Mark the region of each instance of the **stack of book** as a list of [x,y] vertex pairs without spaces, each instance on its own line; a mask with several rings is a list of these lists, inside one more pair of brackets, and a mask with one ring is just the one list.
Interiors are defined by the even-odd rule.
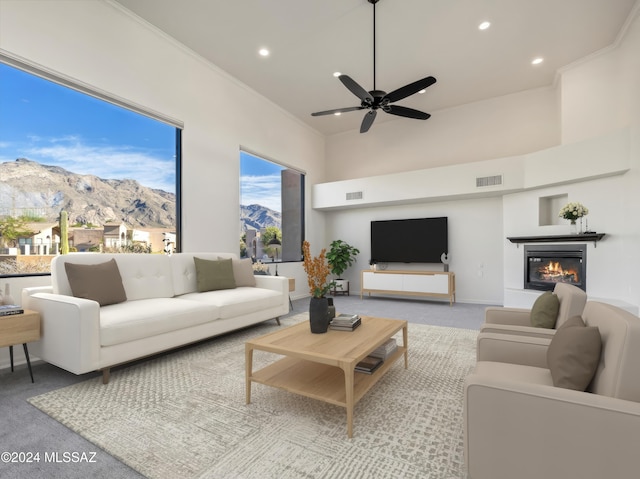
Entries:
[[370,356],[366,356],[363,360],[356,364],[355,371],[367,374],[371,374],[382,365],[384,361],[381,359]]
[[20,314],[24,313],[24,311],[21,307],[17,305],[10,304],[8,305],[0,305],[0,316],[6,316],[11,315]]
[[391,338],[377,348],[372,352],[370,354],[371,357],[379,358],[383,360],[387,358],[396,351],[398,347],[395,338]]
[[328,327],[333,330],[352,331],[358,327],[361,323],[361,318],[356,314],[344,314],[340,314],[332,319]]

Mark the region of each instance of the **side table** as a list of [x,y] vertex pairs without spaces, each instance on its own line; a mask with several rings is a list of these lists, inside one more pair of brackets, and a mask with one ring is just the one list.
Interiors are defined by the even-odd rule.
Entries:
[[9,346],[10,350],[11,371],[14,372],[13,351],[13,345],[22,344],[24,351],[32,383],[34,380],[28,352],[27,343],[40,339],[40,327],[41,323],[39,313],[35,311],[25,310],[24,313],[4,316],[0,316],[0,347],[4,347]]

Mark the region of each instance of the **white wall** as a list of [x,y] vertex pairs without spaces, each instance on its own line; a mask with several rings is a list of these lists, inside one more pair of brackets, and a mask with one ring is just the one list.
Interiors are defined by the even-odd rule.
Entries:
[[[640,20],[637,6],[627,28],[615,46],[562,70],[556,89],[535,90],[437,112],[426,123],[401,119],[376,125],[367,134],[361,135],[356,131],[327,138],[327,178],[334,181],[315,187],[321,207],[327,209],[327,243],[336,235],[348,237],[357,245],[368,245],[368,222],[379,209],[344,205],[344,192],[376,185],[375,199],[413,195],[414,205],[385,206],[385,218],[402,218],[421,210],[420,201],[431,200],[425,213],[436,212],[450,217],[450,241],[456,243],[451,270],[455,272],[459,301],[504,302],[513,290],[521,289],[523,281],[522,250],[506,240],[506,236],[568,233],[568,226],[541,227],[538,223],[538,197],[565,193],[570,201],[580,201],[590,208],[589,228],[608,234],[606,239],[588,251],[588,294],[593,298],[631,306],[636,312],[640,301],[640,223],[635,212],[640,210],[640,57]],[[520,191],[514,194],[505,186],[502,199],[449,201],[440,190],[452,186],[448,194],[459,197],[464,187],[455,171],[482,170],[503,161],[514,161],[513,174],[522,169]],[[477,281],[478,258],[491,258],[497,251],[503,258],[484,263],[503,265],[503,271],[488,275],[486,280],[495,282],[485,287]],[[408,176],[424,178],[425,194],[417,192],[414,179],[404,181]],[[441,178],[437,186],[429,188],[429,168],[433,170],[432,178]],[[475,249],[463,262],[456,250]],[[495,229],[495,234],[478,235],[478,227]],[[441,167],[446,163],[457,164],[452,167]]]
[[[4,52],[46,69],[183,122],[182,177],[182,250],[187,251],[238,251],[239,225],[239,147],[243,146],[306,172],[308,186],[324,180],[324,137],[215,67],[203,61],[156,30],[124,12],[118,5],[96,0],[12,1],[0,0],[0,49]],[[315,245],[324,241],[324,214],[308,209],[306,237]],[[279,266],[279,274],[296,277],[297,294],[304,295],[306,282],[300,263]],[[23,286],[44,284],[42,277],[31,279],[11,279],[12,289],[18,292]],[[0,362],[8,362],[8,351],[0,350]],[[310,205],[310,187],[306,203]]]
[[[350,288],[352,294],[359,294],[361,287],[361,270],[369,269],[370,249],[370,220],[380,220],[448,216],[448,222],[450,269],[456,274],[456,296],[459,301],[492,304],[502,304],[502,272],[503,268],[502,247],[503,232],[502,227],[502,202],[500,197],[466,200],[383,207],[375,207],[327,213],[327,244],[336,239],[340,239],[360,249],[356,264],[349,268],[344,276],[351,281]],[[442,271],[444,265],[412,265],[388,263],[388,269],[428,269]]]

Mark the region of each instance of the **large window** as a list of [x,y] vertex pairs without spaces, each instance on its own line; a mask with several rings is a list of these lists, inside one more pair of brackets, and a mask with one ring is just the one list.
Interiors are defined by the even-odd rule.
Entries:
[[0,206],[0,276],[50,272],[50,260],[56,255],[69,251],[163,253],[178,248],[179,204],[180,128],[145,113],[144,109],[100,92],[93,92],[86,87],[41,71],[30,72],[0,61]]
[[240,150],[240,156],[241,200],[240,198],[241,211],[240,252],[242,257],[249,257],[262,263],[290,261],[300,261],[302,257],[302,246],[304,227],[304,174],[294,169],[280,165],[251,153]]

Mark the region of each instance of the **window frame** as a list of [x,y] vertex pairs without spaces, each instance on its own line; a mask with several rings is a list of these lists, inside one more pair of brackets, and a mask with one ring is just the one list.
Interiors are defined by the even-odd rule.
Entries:
[[[238,154],[239,161],[242,162],[242,153],[247,154],[257,159],[276,165],[284,170],[290,170],[296,172],[300,177],[299,208],[299,213],[300,229],[299,234],[300,238],[299,253],[299,258],[283,260],[282,258],[264,263],[268,265],[272,264],[295,263],[303,261],[302,243],[304,242],[306,229],[305,225],[306,217],[305,199],[306,191],[306,172],[300,168],[292,166],[288,164],[252,150],[243,146],[240,146]],[[241,207],[242,205],[242,174],[240,174],[240,196],[239,201]],[[281,224],[280,230],[284,237],[284,231],[283,224],[284,220],[282,211],[280,211],[281,217]],[[283,190],[282,192],[282,182],[280,195],[282,204]],[[255,261],[261,261],[261,258],[256,258]],[[247,232],[243,230],[241,237]],[[246,257],[251,258],[251,256]]]
[[[182,236],[182,207],[181,194],[182,172],[182,132],[184,128],[183,122],[152,109],[128,100],[36,63],[17,56],[5,51],[0,51],[0,63],[4,64],[24,72],[97,99],[175,128],[175,174],[176,222],[175,226],[176,234],[175,252],[181,252]],[[36,273],[0,274],[0,278],[12,278],[46,276],[50,276],[52,272],[38,272]]]

